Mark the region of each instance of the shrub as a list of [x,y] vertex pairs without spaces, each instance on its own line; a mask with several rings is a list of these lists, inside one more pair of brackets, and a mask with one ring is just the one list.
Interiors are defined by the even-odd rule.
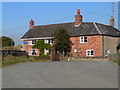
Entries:
[[26,56],[15,56],[7,55],[7,56],[2,58],[2,67],[3,67],[15,64],[19,63],[24,62],[32,61],[33,59]]

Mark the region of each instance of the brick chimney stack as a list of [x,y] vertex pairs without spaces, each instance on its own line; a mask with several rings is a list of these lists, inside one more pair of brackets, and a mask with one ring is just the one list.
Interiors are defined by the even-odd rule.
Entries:
[[75,15],[75,26],[79,26],[81,24],[82,20],[82,15],[80,15],[80,9],[77,9],[77,15]]
[[110,20],[110,24],[113,28],[114,26],[114,17],[111,17]]
[[34,25],[34,22],[32,18],[30,21],[30,27],[31,29]]

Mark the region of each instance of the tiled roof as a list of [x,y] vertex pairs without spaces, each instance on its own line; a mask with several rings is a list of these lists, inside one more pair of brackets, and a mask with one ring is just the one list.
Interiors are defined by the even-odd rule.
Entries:
[[67,29],[67,30],[70,34],[70,36],[74,36],[89,35],[101,35],[116,36],[120,36],[120,31],[115,28],[114,28],[111,26],[106,25],[98,23],[88,22],[83,22],[79,25],[81,26],[76,27],[78,26],[75,27],[75,23],[73,22],[69,22],[71,23],[65,23],[55,24],[45,25],[35,26],[29,29],[26,33],[21,39],[32,38],[37,38],[48,37],[52,37],[52,35],[54,32],[56,30],[60,28],[64,28]]

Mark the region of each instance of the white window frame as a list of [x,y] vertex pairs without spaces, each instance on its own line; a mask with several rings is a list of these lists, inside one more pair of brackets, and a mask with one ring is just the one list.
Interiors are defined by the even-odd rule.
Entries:
[[87,42],[85,42],[85,37],[87,36],[82,36],[84,37],[80,37],[80,43],[88,43],[88,36],[87,38]]
[[32,41],[34,40],[29,40],[28,44],[30,45],[34,45],[36,44],[32,44]]
[[45,43],[49,43],[48,42],[49,39],[45,39],[45,41],[44,39]]
[[53,44],[53,39],[50,39],[50,43],[48,44]]
[[[89,50],[86,50],[86,56],[94,56],[95,53],[93,49]],[[90,55],[88,55],[88,51],[90,51]],[[91,55],[91,51],[93,51],[93,55]]]
[[77,52],[77,49],[74,49],[74,52]]
[[[29,55],[32,56],[36,56],[37,55],[37,49],[29,49]],[[36,54],[36,55],[32,55],[33,50],[35,50]]]
[[44,52],[45,55],[48,55],[50,51],[50,49],[45,49]]
[[50,44],[54,44],[50,42],[54,42],[52,40],[54,39],[45,39],[44,42],[48,44],[49,43]]

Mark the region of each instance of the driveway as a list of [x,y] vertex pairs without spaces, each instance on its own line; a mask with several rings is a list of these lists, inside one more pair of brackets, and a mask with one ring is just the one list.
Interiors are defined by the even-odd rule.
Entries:
[[3,88],[118,88],[118,65],[111,62],[103,61],[76,61],[72,62],[72,61],[70,62],[30,62],[18,64],[4,68],[3,67],[2,74],[3,79],[2,84]]

